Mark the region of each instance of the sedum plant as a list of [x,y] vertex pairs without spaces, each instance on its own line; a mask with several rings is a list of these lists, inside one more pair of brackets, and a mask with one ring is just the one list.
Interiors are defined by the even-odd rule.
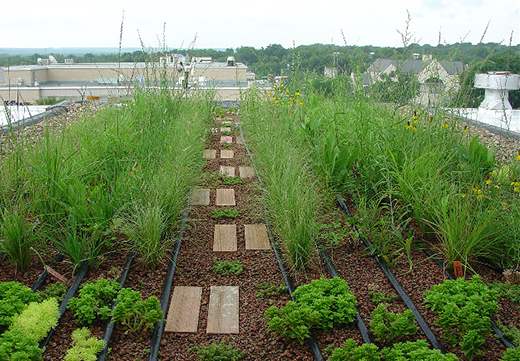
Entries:
[[226,344],[223,340],[219,344],[213,343],[207,346],[193,347],[188,349],[188,353],[196,353],[201,361],[236,361],[244,358],[247,354],[246,352],[239,349],[234,349],[232,344]]
[[19,329],[15,329],[4,332],[0,337],[0,361],[22,360],[27,361],[38,361],[42,360],[42,351],[39,346],[37,341],[34,339],[25,335],[23,331]]
[[41,296],[37,293],[33,293],[31,289],[18,282],[6,282],[0,283],[0,334],[10,326],[12,322],[12,318],[18,314],[24,309],[26,308],[29,303],[41,301]]
[[58,303],[55,298],[50,298],[39,303],[33,302],[28,305],[20,314],[13,318],[13,321],[10,327],[10,330],[18,329],[23,332],[24,335],[37,341],[38,342],[44,338],[52,328],[56,327],[59,316],[59,308]]
[[97,337],[90,337],[91,333],[89,329],[83,326],[82,328],[74,330],[72,334],[72,348],[70,348],[64,358],[64,361],[97,361],[97,356],[102,349],[104,345],[104,341],[96,338]]
[[442,284],[436,285],[430,291],[426,291],[424,301],[427,307],[431,308],[439,317],[437,324],[443,328],[446,339],[454,346],[458,345],[470,361],[474,355],[482,353],[479,348],[485,341],[484,336],[491,332],[490,317],[498,311],[497,299],[497,293],[486,285],[479,276],[475,275],[469,280],[460,277],[456,280],[446,280]]
[[309,337],[311,328],[316,327],[321,328],[326,330],[331,328],[335,325],[346,324],[353,322],[357,313],[356,307],[357,301],[345,281],[336,277],[330,280],[323,278],[313,281],[309,284],[298,287],[293,294],[295,301],[290,301],[284,308],[278,309],[275,305],[268,308],[265,314],[270,330],[275,333],[281,334],[289,338],[293,338],[297,339],[302,343],[304,339]]
[[114,309],[112,314],[113,322],[120,323],[125,326],[128,330],[137,335],[144,333],[152,327],[157,321],[161,320],[164,316],[157,297],[153,296],[149,297],[147,300],[143,301],[140,292],[127,288],[122,288],[119,292],[116,300],[117,304]]
[[223,261],[215,261],[214,268],[215,272],[218,274],[228,275],[232,274],[239,275],[243,272],[244,267],[242,263],[238,260],[229,261],[225,260]]
[[357,361],[377,361],[381,360],[379,353],[378,347],[374,344],[363,344],[359,346],[357,344],[353,339],[347,339],[342,347],[336,348],[333,353],[329,359],[329,361],[342,361],[346,360]]
[[107,320],[111,312],[111,305],[119,290],[119,283],[105,279],[101,279],[84,285],[79,292],[79,297],[75,297],[70,299],[68,306],[74,313],[74,316],[79,325],[89,325],[98,317],[103,321]]
[[370,330],[376,337],[377,341],[383,344],[390,344],[399,339],[405,336],[415,334],[417,331],[417,326],[415,325],[413,313],[409,309],[402,313],[396,313],[388,312],[387,307],[383,304],[381,304],[372,312],[370,324]]

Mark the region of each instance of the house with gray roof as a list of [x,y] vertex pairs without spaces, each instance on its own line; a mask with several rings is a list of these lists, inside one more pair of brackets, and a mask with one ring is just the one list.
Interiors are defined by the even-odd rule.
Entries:
[[377,59],[371,64],[366,73],[352,75],[354,80],[360,79],[363,86],[369,86],[388,77],[397,82],[397,74],[412,74],[416,77],[420,84],[420,91],[416,102],[424,105],[437,104],[442,103],[450,99],[460,88],[460,76],[465,68],[464,64],[461,62],[440,61],[430,56],[425,55],[421,60],[416,57],[404,60],[388,59]]

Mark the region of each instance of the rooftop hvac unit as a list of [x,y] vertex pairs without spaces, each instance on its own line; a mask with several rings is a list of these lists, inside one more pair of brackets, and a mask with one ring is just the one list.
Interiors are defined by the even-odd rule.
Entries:
[[74,59],[72,58],[67,58],[64,60],[65,64],[74,64]]
[[227,66],[235,66],[235,58],[231,56],[227,58]]
[[49,65],[49,59],[45,59],[39,58],[37,60],[37,64],[40,65]]
[[23,85],[23,79],[21,78],[17,78],[17,85]]

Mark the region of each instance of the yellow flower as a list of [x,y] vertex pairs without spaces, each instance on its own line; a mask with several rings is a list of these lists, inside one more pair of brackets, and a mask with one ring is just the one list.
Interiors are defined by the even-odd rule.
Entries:
[[487,180],[486,180],[485,184],[486,182],[486,186],[487,185],[491,184],[493,182],[489,179]]
[[302,101],[301,100],[299,104],[302,105],[305,103]]
[[412,129],[412,131],[416,131],[417,129],[417,127],[413,126]]
[[448,128],[450,126],[446,123],[444,123],[443,126],[444,128]]
[[514,188],[514,192],[520,192],[520,187],[516,186]]
[[516,158],[516,160],[520,161],[520,155],[517,155]]
[[500,189],[502,187],[499,185],[495,185],[495,189],[496,188]]
[[425,131],[428,130],[424,127],[422,128],[424,132]]
[[462,132],[464,133],[468,133],[468,131],[467,126],[465,126]]
[[500,205],[502,205],[502,209],[505,210],[507,210],[507,205],[505,202]]
[[418,123],[418,119],[417,116],[414,116],[413,119],[413,123],[416,124]]
[[495,173],[495,171],[491,171],[490,170],[489,175],[494,175]]
[[296,98],[297,97],[301,94],[297,91],[295,93]]
[[466,196],[466,194],[464,194],[463,193],[462,198],[465,198]]

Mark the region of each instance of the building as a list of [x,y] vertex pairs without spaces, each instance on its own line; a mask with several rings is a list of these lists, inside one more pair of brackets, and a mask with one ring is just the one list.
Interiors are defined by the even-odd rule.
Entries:
[[360,79],[363,86],[368,86],[383,80],[386,76],[395,81],[397,80],[397,74],[413,74],[420,83],[419,95],[416,101],[424,105],[433,104],[439,104],[448,101],[460,88],[460,76],[465,68],[462,62],[439,61],[431,56],[424,55],[421,60],[419,54],[415,54],[411,59],[400,61],[393,59],[376,59],[367,70],[367,72],[362,74],[352,74],[353,79],[356,83]]
[[174,56],[157,63],[74,63],[69,58],[66,64],[47,61],[41,61],[36,65],[25,65],[0,68],[0,96],[6,101],[34,103],[36,100],[52,96],[74,100],[81,100],[90,97],[96,99],[106,99],[110,97],[123,97],[131,95],[136,87],[142,87],[162,85],[166,84],[173,89],[215,89],[217,100],[238,100],[242,91],[248,87],[247,68],[244,64],[229,60],[225,63],[212,62],[210,58],[195,58],[191,60],[184,56]]

